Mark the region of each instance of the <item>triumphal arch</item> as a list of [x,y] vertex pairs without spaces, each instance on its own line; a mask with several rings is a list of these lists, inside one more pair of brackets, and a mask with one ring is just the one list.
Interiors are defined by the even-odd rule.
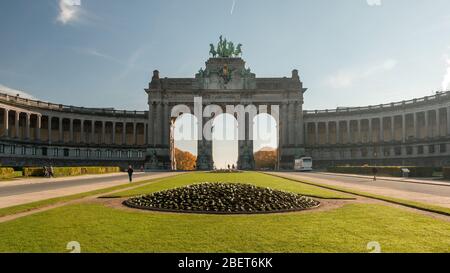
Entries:
[[[295,157],[303,156],[304,150],[303,95],[306,90],[303,86],[297,70],[293,70],[290,77],[274,78],[259,78],[247,67],[245,61],[241,57],[241,44],[236,46],[221,37],[216,47],[211,43],[210,57],[206,62],[205,67],[200,69],[193,78],[170,78],[162,77],[159,71],[155,70],[151,81],[147,90],[149,109],[148,119],[149,129],[146,167],[150,169],[173,168],[173,146],[172,127],[174,118],[178,114],[176,108],[181,105],[187,106],[186,111],[202,114],[200,122],[204,127],[217,113],[217,109],[224,113],[229,113],[229,107],[234,105],[234,115],[238,121],[239,138],[238,145],[238,169],[254,169],[252,126],[252,114],[266,113],[272,115],[277,122],[278,140],[278,168],[292,168]],[[212,140],[208,138],[203,130],[199,137],[198,144],[197,169],[202,170],[212,169],[214,165],[212,157]],[[215,109],[210,114],[204,112],[208,110]],[[238,109],[244,109],[244,115]]]

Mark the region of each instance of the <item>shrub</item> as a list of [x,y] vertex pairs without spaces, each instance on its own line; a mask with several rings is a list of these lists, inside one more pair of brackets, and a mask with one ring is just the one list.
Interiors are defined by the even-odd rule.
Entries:
[[[54,167],[54,176],[72,176],[88,174],[104,174],[109,173],[120,172],[120,167]],[[40,177],[44,176],[44,171],[43,167],[23,167],[23,175],[26,176]]]
[[13,168],[5,167],[0,167],[0,179],[5,179],[14,177],[14,170]]
[[434,169],[433,167],[428,167],[406,166],[340,166],[336,167],[331,167],[327,168],[327,172],[340,173],[354,174],[369,175],[373,175],[372,169],[377,167],[378,173],[376,174],[383,176],[402,177],[402,168],[406,168],[410,170],[409,177],[432,177]]

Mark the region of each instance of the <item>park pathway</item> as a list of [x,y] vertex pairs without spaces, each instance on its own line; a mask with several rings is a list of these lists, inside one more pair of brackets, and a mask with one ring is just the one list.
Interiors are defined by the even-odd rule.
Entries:
[[351,176],[336,175],[329,173],[318,173],[288,172],[267,172],[270,174],[299,181],[319,183],[325,185],[336,186],[368,193],[402,199],[450,208],[450,187],[447,185],[441,185],[437,184],[402,182],[404,181],[382,180],[372,181],[371,177]]
[[[107,188],[129,183],[127,173],[120,173],[118,174],[96,175],[72,177],[68,178],[42,179],[31,179],[6,182],[2,182],[0,188],[0,208],[4,208],[33,202],[60,197]],[[167,177],[179,174],[175,172],[150,172],[146,173],[136,173],[132,182],[137,182],[152,179]]]

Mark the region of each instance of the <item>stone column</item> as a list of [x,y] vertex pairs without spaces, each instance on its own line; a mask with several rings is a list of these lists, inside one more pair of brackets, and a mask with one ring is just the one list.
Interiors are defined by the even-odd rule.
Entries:
[[419,131],[419,126],[417,124],[417,113],[416,113],[411,114],[413,115],[413,125],[414,139],[418,139],[419,134],[418,129]]
[[30,128],[31,124],[30,119],[31,119],[31,115],[30,113],[26,113],[26,136],[25,134],[26,139],[30,139]]
[[101,144],[105,144],[106,140],[106,121],[101,121],[102,123],[101,140]]
[[297,146],[305,144],[304,141],[303,121],[303,115],[302,104],[301,102],[297,102],[296,105],[295,110],[296,108],[296,142]]
[[20,111],[19,113],[16,109],[15,116],[15,138],[19,138],[19,131],[20,123],[19,125],[20,121]]
[[406,142],[406,114],[402,114],[402,141],[403,143]]
[[368,143],[372,143],[373,141],[373,128],[372,124],[373,126],[372,118],[369,118],[368,121],[369,130],[368,135]]
[[440,137],[441,133],[440,124],[440,112],[439,108],[435,110],[436,114],[436,136],[439,137]]
[[446,108],[447,112],[447,133],[450,137],[450,107],[448,107]]
[[315,145],[319,145],[320,138],[319,135],[319,125],[320,123],[318,122],[313,123],[315,124]]
[[149,143],[148,139],[149,140],[148,128],[149,126],[148,122],[144,122],[143,124],[144,132],[144,143],[142,144],[146,145],[150,144]]
[[295,111],[294,103],[290,102],[288,106],[288,115],[289,115],[288,119],[288,123],[289,141],[289,145],[291,145],[295,144],[295,128],[294,123],[295,125],[294,116],[294,109]]
[[287,103],[283,102],[281,108],[281,124],[282,122],[281,131],[281,146],[284,146],[288,144],[288,122],[287,107]]
[[395,116],[392,116],[391,119],[391,141],[395,141]]
[[424,113],[425,123],[425,138],[429,138],[430,137],[429,126],[429,116],[428,111],[427,109]]
[[5,137],[9,137],[9,109],[6,109],[5,107],[4,112],[4,119],[3,123],[4,125],[4,129],[3,136]]
[[81,119],[80,122],[80,143],[84,143],[85,141],[84,123],[84,119]]
[[116,144],[116,123],[114,120],[112,123],[111,141],[111,144],[114,145]]
[[163,131],[163,138],[162,143],[165,145],[169,145],[169,141],[170,135],[169,137],[170,129],[170,119],[169,106],[168,102],[164,102],[163,107],[163,117],[162,121],[163,125],[162,127]]
[[341,143],[340,134],[340,121],[336,121],[335,124],[336,122],[336,144],[340,144]]
[[48,116],[48,123],[47,121],[48,129],[47,127],[48,131],[48,142],[51,143],[52,139],[52,116]]
[[384,117],[380,117],[380,124],[379,122],[380,126],[380,128],[379,126],[380,129],[379,134],[380,132],[379,139],[379,143],[383,143],[384,141]]
[[136,122],[133,122],[133,140],[132,144],[135,145],[137,145],[137,126]]
[[122,132],[122,144],[125,145],[127,144],[126,139],[126,124],[128,123],[124,122],[122,124],[123,129]]
[[74,119],[70,118],[69,123],[69,138],[71,143],[74,143],[74,134],[73,125]]
[[59,117],[59,137],[58,141],[61,142],[65,141],[64,140],[63,131],[63,118],[61,117]]
[[[146,131],[147,135],[146,142],[147,140],[148,145],[152,146],[154,143],[154,122],[155,124],[154,115],[154,105],[152,102],[149,106],[149,108],[148,127]],[[148,129],[148,133],[147,131]]]
[[352,142],[351,134],[351,130],[350,126],[351,122],[352,121],[348,120],[346,122],[347,129],[346,127],[347,131],[347,143],[351,144]]
[[42,115],[38,114],[40,115],[37,115],[36,132],[36,139],[37,141],[41,141],[41,135],[42,119]]
[[90,142],[94,144],[96,142],[95,139],[95,120],[92,120],[91,123],[91,137]]
[[327,120],[325,123],[325,130],[326,140],[326,144],[329,145],[330,143],[329,127],[329,123]]
[[359,143],[362,143],[362,126],[361,122],[362,123],[361,119],[359,119],[357,124],[358,128],[358,139]]
[[155,130],[155,145],[158,145],[162,144],[162,133],[163,135],[162,128],[162,106],[160,102],[158,102],[156,106],[156,116],[155,125],[156,123]]
[[[308,124],[310,124],[305,122],[303,126],[304,126],[304,144],[306,145],[310,144],[307,142],[309,141],[308,130]],[[281,140],[280,139],[277,141],[281,144]],[[281,125],[278,126],[280,127],[279,129],[280,131]],[[280,135],[279,135],[279,138],[282,136]]]

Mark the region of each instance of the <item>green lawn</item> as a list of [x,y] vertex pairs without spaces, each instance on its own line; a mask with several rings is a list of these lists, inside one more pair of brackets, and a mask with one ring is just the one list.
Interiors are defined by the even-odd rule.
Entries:
[[[403,199],[386,196],[364,192],[345,187],[335,186],[314,182],[308,180],[302,179],[298,179],[289,178],[289,180],[294,181],[300,182],[306,184],[316,186],[327,189],[335,190],[341,192],[380,200],[413,208],[435,213],[442,214],[450,217],[450,208],[419,202]],[[275,177],[281,177],[275,174],[270,174]]]
[[353,199],[349,195],[305,184],[292,181],[284,178],[271,176],[264,174],[255,172],[233,173],[214,173],[203,172],[199,173],[192,173],[181,176],[162,179],[162,183],[155,183],[113,194],[108,194],[104,197],[128,197],[140,195],[183,186],[191,184],[207,182],[219,182],[244,183],[253,184],[258,186],[267,187],[298,193],[309,196],[330,199]]
[[[136,210],[122,210],[95,203],[82,203],[61,207],[0,224],[0,252],[67,252],[66,246],[69,241],[78,241],[81,245],[81,252],[369,252],[366,248],[368,242],[376,241],[380,243],[382,252],[450,252],[450,222],[388,206],[369,204],[351,204],[327,211],[312,211],[281,214],[255,215],[212,215],[165,213]],[[209,181],[245,182],[317,196],[345,197],[329,190],[258,173],[226,174],[194,173],[185,175],[162,179],[157,182],[118,194],[124,196],[146,193],[193,183]]]
[[267,215],[239,216],[226,216],[123,211],[96,204],[78,204],[59,208],[13,221],[0,224],[0,252],[64,252],[67,242],[76,241],[80,242],[82,252],[367,252],[366,248],[367,242],[376,241],[380,243],[383,252],[450,252],[450,223],[387,206],[358,204],[346,206],[332,211]]

